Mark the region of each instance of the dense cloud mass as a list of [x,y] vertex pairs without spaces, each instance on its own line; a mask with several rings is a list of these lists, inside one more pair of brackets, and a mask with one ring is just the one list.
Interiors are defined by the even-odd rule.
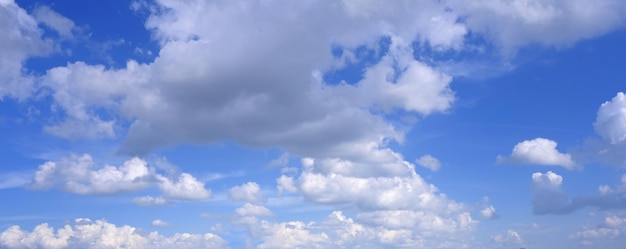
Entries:
[[[29,190],[57,189],[79,195],[112,195],[154,190],[161,196],[143,195],[132,200],[138,207],[169,208],[173,202],[206,200],[213,196],[203,179],[186,172],[170,171],[153,166],[147,158],[157,150],[185,144],[208,144],[227,141],[250,148],[275,149],[302,160],[300,167],[287,167],[275,181],[279,197],[292,197],[335,210],[320,220],[288,220],[267,207],[266,187],[253,180],[227,186],[220,201],[241,204],[226,221],[234,227],[246,229],[246,246],[261,248],[392,248],[397,247],[440,248],[471,248],[478,215],[486,219],[497,219],[496,207],[486,204],[478,208],[448,196],[415,171],[415,164],[438,172],[442,162],[428,154],[411,159],[394,148],[401,146],[412,124],[400,125],[397,117],[405,115],[418,119],[451,112],[460,99],[454,88],[455,71],[444,68],[452,54],[478,53],[507,61],[524,47],[536,45],[561,48],[623,28],[626,18],[626,2],[618,0],[587,1],[583,0],[389,1],[367,0],[258,1],[154,0],[128,3],[135,14],[144,18],[144,25],[156,45],[153,59],[142,63],[128,56],[122,66],[100,65],[75,59],[35,73],[26,67],[28,59],[59,53],[66,42],[77,42],[77,23],[54,10],[54,6],[36,5],[30,13],[11,0],[0,0],[0,60],[0,100],[12,99],[22,103],[49,105],[40,118],[43,133],[69,141],[114,142],[119,155],[129,158],[117,166],[95,162],[90,154],[73,154],[41,163],[27,186]],[[218,235],[177,233],[169,237],[99,220],[79,219],[56,230],[47,224],[38,225],[30,232],[12,225],[0,234],[0,246],[11,248],[227,248],[228,243]],[[563,189],[563,177],[551,171],[532,173],[532,206],[534,214],[565,214],[587,207],[606,209],[626,207],[624,178],[619,186],[600,185],[598,195],[569,197]],[[600,107],[594,124],[602,159],[616,165],[626,165],[623,152],[626,147],[626,102],[622,92]],[[510,156],[499,156],[497,162],[559,166],[571,170],[578,165],[569,154],[558,151],[556,141],[538,137],[515,144]],[[586,230],[575,236],[585,239],[616,236],[624,230],[623,221],[612,216],[605,226]],[[501,247],[526,245],[519,232],[508,230],[490,238]],[[329,77],[355,66],[357,77]],[[171,227],[169,222],[151,218],[153,227]],[[1,183],[12,187],[20,184]]]

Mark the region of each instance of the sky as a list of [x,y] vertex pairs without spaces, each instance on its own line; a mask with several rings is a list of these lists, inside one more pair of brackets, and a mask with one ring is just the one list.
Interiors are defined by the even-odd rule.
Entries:
[[172,0],[100,1],[0,0],[0,248],[471,248],[597,248],[618,249],[626,242],[626,72],[626,1],[617,0],[425,0],[421,1],[331,0],[278,1],[274,0]]

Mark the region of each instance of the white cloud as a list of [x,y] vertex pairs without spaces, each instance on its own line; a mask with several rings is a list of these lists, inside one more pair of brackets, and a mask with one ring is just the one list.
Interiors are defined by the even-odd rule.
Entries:
[[[93,138],[114,137],[119,127],[116,119],[99,117],[97,110],[103,108],[133,121],[122,150],[132,154],[145,153],[154,148],[182,142],[205,143],[226,139],[253,146],[278,146],[288,151],[309,156],[339,153],[355,144],[385,148],[383,141],[401,139],[402,133],[386,122],[381,115],[368,111],[369,107],[388,109],[401,109],[426,115],[449,109],[455,98],[449,86],[450,77],[412,58],[411,43],[415,38],[442,49],[459,48],[466,30],[444,6],[428,2],[414,2],[411,11],[400,5],[388,6],[400,12],[379,15],[376,9],[365,9],[355,12],[351,4],[336,8],[328,0],[312,3],[315,7],[300,4],[248,3],[245,9],[236,4],[210,5],[198,0],[194,6],[166,1],[158,1],[171,11],[152,13],[146,24],[163,45],[158,57],[152,64],[140,65],[131,61],[126,68],[111,70],[78,62],[50,70],[41,82],[52,90],[54,98],[67,120],[49,125],[46,132],[66,138],[88,137]],[[330,52],[336,45],[348,52],[362,45],[374,48],[381,37],[393,37],[393,47],[382,61],[371,68],[363,81],[355,85],[331,86],[310,75],[337,69],[338,62]],[[288,19],[282,12],[301,13],[298,20]],[[234,38],[239,41],[254,39],[255,43],[232,42]],[[271,10],[272,15],[265,15],[257,9]],[[420,22],[408,22],[399,16],[411,19],[417,18]],[[381,20],[398,28],[381,26]],[[230,23],[226,26],[214,27],[214,23]],[[275,53],[277,45],[284,53]],[[327,18],[317,18],[322,12]],[[448,32],[441,32],[442,28],[449,28]],[[256,25],[264,31],[259,33]],[[76,127],[90,127],[85,130]]]
[[263,206],[260,206],[249,203],[247,203],[243,206],[235,210],[235,215],[243,217],[244,216],[272,216],[273,214],[270,210]]
[[72,38],[73,36],[72,31],[74,27],[74,22],[67,18],[52,10],[50,7],[41,5],[36,7],[33,13],[34,17],[38,22],[42,23],[55,31],[61,36],[67,38]]
[[[257,248],[357,248],[361,247],[374,248],[463,248],[468,246],[459,233],[455,233],[446,226],[446,222],[439,221],[436,217],[431,216],[421,221],[420,226],[425,226],[424,230],[414,230],[412,225],[391,227],[381,224],[386,222],[372,223],[372,220],[360,219],[364,222],[359,222],[347,217],[340,211],[333,211],[324,220],[307,222],[299,221],[274,222],[258,219],[254,216],[245,216],[237,215],[235,221],[247,226],[250,237],[253,241],[258,241]],[[425,215],[418,212],[412,213],[400,213],[394,214],[390,212],[373,215],[381,219],[387,217],[402,222],[403,215],[417,216]]]
[[57,249],[66,248],[92,248],[96,249],[117,248],[164,248],[227,248],[226,242],[218,236],[210,233],[204,234],[197,234],[179,233],[175,234],[171,237],[164,237],[156,232],[152,232],[148,234],[140,233],[137,228],[125,225],[123,226],[117,226],[102,220],[92,221],[88,219],[80,218],[75,220],[73,224],[69,224],[55,230],[46,223],[36,226],[32,232],[22,230],[19,226],[11,226],[0,234],[0,246],[10,249],[25,248]]
[[[65,115],[65,119],[60,122],[44,126],[44,131],[50,134],[68,139],[85,138],[116,138],[116,119],[107,120],[100,117],[95,109],[118,111],[117,115],[124,116],[126,111],[153,105],[158,101],[150,89],[144,89],[139,93],[138,87],[145,83],[148,77],[146,65],[141,65],[132,60],[127,63],[124,69],[108,70],[102,65],[91,66],[82,62],[70,63],[64,67],[57,67],[50,69],[42,79],[42,85],[54,90],[52,94],[55,104],[52,110]],[[125,100],[120,104],[120,99]]]
[[137,197],[133,199],[133,201],[136,205],[143,206],[160,206],[169,204],[171,202],[166,199],[162,197],[143,196],[141,197]]
[[594,160],[611,165],[619,167],[626,167],[626,154],[622,152],[626,149],[626,117],[626,98],[624,92],[619,92],[612,99],[603,103],[598,109],[596,119],[593,125],[599,137],[588,140],[584,152]]
[[157,180],[159,181],[158,185],[165,197],[170,198],[182,200],[199,200],[208,199],[211,195],[211,191],[205,188],[203,183],[199,181],[193,176],[187,173],[181,173],[177,179],[172,180],[164,176],[156,175]]
[[521,245],[525,244],[519,233],[513,230],[507,230],[506,233],[500,234],[499,234],[492,236],[492,241],[498,244],[505,245]]
[[[339,208],[354,210],[357,215],[357,220],[365,224],[386,229],[385,231],[376,231],[385,234],[377,243],[384,241],[413,244],[412,240],[417,236],[414,232],[426,236],[434,236],[444,234],[461,234],[465,232],[472,231],[478,222],[473,219],[464,205],[449,199],[444,195],[438,192],[437,188],[425,182],[413,169],[412,164],[405,162],[407,172],[402,175],[379,176],[350,169],[352,162],[337,160],[316,160],[305,157],[302,161],[302,173],[296,178],[281,176],[277,181],[279,190],[287,190],[301,194],[308,200],[320,204],[332,205]],[[372,165],[369,167],[385,167],[385,162],[378,165]],[[370,168],[369,171],[378,172],[377,168]]]
[[617,144],[626,140],[626,98],[623,92],[619,92],[611,101],[604,102],[599,108],[594,126],[596,131],[604,140],[609,142],[612,144]]
[[294,184],[294,180],[293,177],[289,177],[284,175],[281,175],[280,177],[276,179],[278,192],[281,194],[285,191],[288,192],[297,192],[297,188]]
[[258,245],[258,249],[271,248],[328,248],[331,242],[328,236],[324,233],[312,233],[307,229],[307,225],[301,222],[287,222],[275,224],[264,221],[264,222],[260,224],[260,229],[262,229],[263,233],[262,243]]
[[231,221],[232,224],[241,225],[245,225],[252,226],[258,223],[259,221],[257,217],[274,216],[273,212],[264,206],[256,205],[249,203],[247,203],[242,206],[236,209],[232,218]]
[[565,154],[560,152],[556,149],[557,143],[551,140],[543,138],[534,138],[536,139],[522,141],[514,146],[512,153],[509,157],[498,156],[497,161],[500,163],[508,163],[531,164],[561,166],[567,169],[571,169],[576,165],[569,154]]
[[150,185],[151,177],[151,173],[147,166],[146,162],[138,158],[134,158],[127,161],[120,167],[107,165],[98,169],[94,169],[95,163],[89,154],[82,155],[72,155],[57,162],[50,161],[40,165],[33,179],[31,187],[37,189],[43,189],[58,186],[67,191],[80,194],[110,194],[114,193],[135,191],[146,188]]
[[493,219],[498,217],[495,207],[494,208],[491,204],[490,206],[486,207],[480,211],[481,216],[487,219]]
[[626,219],[613,213],[607,213],[604,217],[603,222],[594,226],[586,226],[582,227],[579,231],[569,237],[581,239],[581,243],[586,243],[592,245],[599,241],[606,240],[613,242],[615,238],[622,237],[626,231]]
[[253,203],[260,203],[265,201],[264,197],[260,191],[260,186],[255,182],[247,182],[247,183],[231,188],[228,192],[228,196],[233,200],[248,202]]
[[417,159],[416,160],[415,162],[419,165],[423,167],[427,168],[433,171],[437,171],[441,166],[441,165],[440,161],[436,158],[428,154],[426,154]]
[[562,189],[561,185],[563,181],[563,177],[559,175],[549,170],[546,174],[538,172],[532,174],[532,189],[534,197],[533,198],[533,211],[535,214],[560,213],[569,212],[568,207],[569,201],[567,195]]
[[41,38],[43,33],[38,27],[36,20],[23,9],[18,6],[14,1],[3,1],[0,5],[0,33],[5,34],[0,37],[0,71],[0,100],[9,97],[21,100],[26,100],[35,89],[34,77],[26,74],[22,64],[28,59],[33,56],[44,55],[52,51],[53,45],[52,41]]
[[471,31],[483,34],[492,40],[507,53],[514,53],[516,49],[529,44],[538,44],[559,47],[572,45],[578,41],[602,35],[623,26],[626,7],[624,2],[619,0],[604,0],[592,2],[581,0],[564,1],[556,0],[541,1],[535,0],[504,0],[470,1],[455,0],[448,2],[459,14],[467,18],[465,22]]
[[159,219],[156,219],[151,222],[151,226],[156,227],[166,227],[172,225],[170,224],[169,223]]
[[620,231],[618,229],[612,228],[589,228],[578,232],[575,236],[584,239],[593,239],[610,238],[614,238],[620,235]]
[[[105,165],[99,168],[89,154],[71,155],[56,162],[48,161],[38,167],[29,186],[34,189],[46,189],[57,187],[65,191],[73,193],[94,195],[101,194],[113,194],[138,191],[157,185],[166,198],[184,200],[200,200],[209,198],[211,194],[210,190],[204,188],[204,184],[188,173],[182,173],[168,177],[156,173],[156,169],[149,167],[147,162],[142,159],[135,157],[126,161],[120,166]],[[135,203],[142,205],[155,205],[164,204],[163,198],[153,198],[148,196],[135,199]]]

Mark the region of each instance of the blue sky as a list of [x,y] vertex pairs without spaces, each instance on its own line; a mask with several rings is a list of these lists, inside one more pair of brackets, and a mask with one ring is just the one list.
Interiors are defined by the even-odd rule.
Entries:
[[153,1],[0,1],[0,77],[0,248],[611,248],[620,248],[626,241],[626,122],[625,73],[622,60],[626,54],[626,3],[618,0],[585,1],[581,0],[389,1],[360,0],[262,1],[157,0]]

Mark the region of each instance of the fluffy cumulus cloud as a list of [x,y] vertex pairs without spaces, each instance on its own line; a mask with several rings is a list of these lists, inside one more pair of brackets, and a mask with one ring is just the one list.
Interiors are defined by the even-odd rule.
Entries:
[[32,184],[30,186],[35,189],[42,189],[54,187],[59,187],[69,192],[81,194],[110,194],[124,192],[136,191],[148,187],[150,184],[152,174],[147,166],[146,162],[138,158],[134,158],[127,161],[119,167],[108,165],[98,169],[95,168],[95,163],[90,155],[85,154],[81,155],[74,155],[64,158],[57,162],[49,161],[39,166],[34,176]]
[[[99,116],[98,109],[110,110],[131,122],[122,150],[128,153],[145,153],[157,147],[183,142],[204,143],[226,139],[253,146],[278,146],[291,152],[313,156],[341,151],[354,143],[384,145],[381,141],[400,139],[403,133],[386,122],[382,116],[367,110],[373,108],[389,111],[400,109],[425,115],[448,110],[455,98],[449,86],[451,77],[413,58],[411,44],[415,38],[446,49],[459,46],[466,31],[442,4],[413,1],[411,10],[391,4],[386,12],[379,12],[374,3],[359,3],[372,6],[355,9],[354,4],[317,1],[309,4],[266,2],[212,4],[204,1],[195,1],[182,4],[170,1],[156,1],[159,6],[169,11],[154,11],[145,23],[162,45],[159,55],[152,63],[140,65],[131,61],[125,68],[108,70],[100,66],[78,62],[49,70],[41,83],[52,89],[54,98],[66,118],[45,128],[48,133],[68,138],[83,137],[115,137],[117,120]],[[381,53],[379,61],[365,70],[362,80],[353,84],[328,85],[323,80],[324,73],[340,69],[353,61],[345,56],[335,57],[331,53],[336,46],[347,56],[363,45],[373,51],[381,39],[391,37],[391,46]],[[400,17],[419,18],[420,22],[408,26]],[[440,28],[456,30],[445,35],[434,31]],[[293,16],[285,16],[280,13],[299,13]],[[252,44],[243,40],[256,40]],[[322,14],[328,18],[317,18]]]
[[481,216],[484,218],[489,219],[493,219],[498,218],[498,215],[494,206],[490,205],[487,207],[483,208],[480,212]]
[[[35,173],[29,187],[33,189],[40,189],[59,188],[65,191],[79,194],[100,195],[139,191],[155,185],[159,187],[166,198],[182,200],[200,200],[210,198],[211,191],[205,188],[204,184],[188,173],[183,173],[173,176],[165,176],[156,172],[156,168],[150,167],[146,161],[136,157],[126,161],[120,166],[105,165],[99,168],[89,154],[67,156],[58,161],[48,161],[41,165]],[[154,198],[147,196],[135,199],[135,203],[142,205],[162,205],[168,203],[161,197]]]
[[243,201],[253,203],[259,203],[265,200],[264,196],[260,193],[260,186],[255,182],[249,182],[239,186],[235,186],[228,191],[228,195],[231,199],[239,201]]
[[626,148],[626,118],[626,98],[623,92],[618,92],[617,95],[610,100],[605,102],[599,107],[594,125],[595,130],[601,139],[592,140],[591,150],[596,159],[614,166],[622,167],[626,167],[626,157],[623,152]]
[[260,242],[255,247],[260,248],[356,248],[360,247],[375,248],[403,248],[408,247],[431,248],[467,248],[467,241],[454,241],[447,234],[442,235],[435,232],[431,233],[425,233],[405,227],[388,227],[358,222],[351,218],[347,217],[340,211],[333,211],[324,220],[307,222],[297,221],[274,222],[263,219],[258,219],[271,213],[264,207],[248,204],[240,209],[246,211],[236,212],[234,222],[238,225],[245,225],[248,229],[250,238]]
[[[464,49],[466,35],[470,32],[487,37],[489,41],[508,48],[536,42],[552,45],[568,44],[613,30],[623,23],[622,2],[607,0],[591,5],[583,1],[564,1],[498,0],[469,3],[465,1],[412,1],[382,4],[376,1],[317,1],[285,4],[276,1],[215,3],[198,0],[183,2],[160,0],[150,4],[133,4],[135,10],[149,12],[145,25],[160,44],[160,51],[154,61],[142,65],[130,60],[126,66],[118,69],[77,62],[51,69],[40,79],[41,85],[50,91],[61,117],[44,128],[48,133],[66,138],[109,138],[126,133],[122,150],[130,154],[147,153],[155,148],[184,142],[205,143],[226,139],[253,146],[278,146],[291,152],[312,156],[335,152],[352,143],[385,145],[381,141],[401,139],[402,132],[386,121],[376,109],[386,112],[398,109],[425,115],[448,110],[456,99],[450,85],[452,77],[413,57],[413,44],[417,43],[441,51]],[[70,37],[75,23],[44,6],[35,9],[34,18],[10,0],[1,5],[6,13],[2,29],[13,36],[5,36],[7,50],[2,57],[3,65],[0,77],[7,77],[2,95],[27,96],[32,84],[22,76],[21,63],[46,49],[37,21],[65,37]],[[365,48],[377,55],[363,70],[362,79],[350,84],[331,85],[324,81],[323,75],[369,59],[358,57],[356,50]],[[391,43],[386,46],[379,41],[388,39]],[[130,121],[130,127],[119,120]],[[341,51],[340,55],[333,55],[333,51]]]
[[596,120],[594,124],[597,133],[605,140],[613,144],[617,144],[626,140],[626,98],[623,92],[619,92],[613,99],[602,104],[598,111]]
[[140,233],[137,228],[125,225],[119,226],[107,222],[103,220],[92,221],[87,218],[76,219],[72,224],[65,225],[61,228],[55,229],[45,223],[37,226],[30,232],[23,230],[18,226],[12,226],[0,233],[0,245],[4,248],[12,249],[25,248],[57,249],[66,248],[95,248],[99,249],[112,248],[216,248],[227,248],[226,242],[218,236],[210,233],[204,234],[199,234],[177,233],[170,237],[166,237],[155,232],[147,233]]
[[[349,162],[338,160],[317,160],[305,157],[302,161],[302,172],[298,177],[281,176],[277,181],[279,188],[300,194],[307,199],[316,203],[351,209],[357,212],[356,219],[360,225],[370,229],[377,228],[389,230],[372,232],[378,236],[388,235],[390,240],[401,244],[418,245],[423,236],[435,238],[447,234],[462,234],[473,230],[477,223],[471,216],[467,207],[462,204],[449,199],[434,186],[425,182],[420,176],[415,173],[413,165],[399,158],[389,162],[379,164],[379,169],[370,166],[368,171],[352,169],[353,165]],[[387,176],[373,174],[380,171],[396,172]],[[402,171],[385,169],[384,167],[396,168],[400,166],[404,167]]]
[[[401,1],[385,2],[372,0],[248,1],[160,0],[134,3],[132,8],[146,14],[145,26],[158,44],[158,55],[151,61],[142,63],[132,60],[117,68],[77,61],[49,69],[37,77],[26,74],[23,65],[27,59],[53,51],[54,42],[42,38],[41,27],[47,27],[63,39],[71,38],[75,23],[47,7],[37,7],[32,16],[10,0],[0,0],[0,32],[0,61],[0,96],[26,99],[39,87],[52,103],[51,115],[43,129],[48,134],[68,139],[120,139],[120,152],[129,155],[146,155],[158,148],[184,143],[203,144],[227,140],[249,147],[278,148],[295,157],[305,157],[300,172],[279,176],[276,187],[283,195],[300,195],[308,201],[355,212],[353,219],[335,211],[323,221],[306,223],[301,221],[273,222],[262,220],[273,212],[261,205],[264,200],[257,183],[251,182],[232,188],[228,193],[231,199],[248,203],[235,211],[233,223],[248,227],[261,248],[315,248],[352,247],[361,243],[383,248],[396,246],[419,247],[469,247],[456,235],[471,231],[477,224],[465,205],[449,198],[415,172],[415,167],[389,145],[403,142],[405,130],[388,119],[400,112],[423,117],[449,111],[457,98],[451,86],[454,77],[430,63],[432,58],[416,58],[416,47],[430,47],[435,53],[461,51],[479,46],[466,39],[468,34],[479,36],[508,52],[532,43],[560,46],[605,33],[623,24],[623,1],[536,1],[532,0],[446,1]],[[57,188],[78,194],[112,194],[158,187],[163,197],[143,196],[133,200],[137,205],[163,205],[170,199],[197,200],[209,198],[211,194],[202,181],[187,173],[163,175],[141,158],[133,158],[118,166],[98,166],[89,155],[77,155],[40,165],[30,186],[35,189]],[[177,234],[172,237],[140,234],[128,226],[119,227],[102,221],[80,220],[55,231],[43,224],[30,233],[14,226],[2,233],[2,246],[17,247],[16,241],[27,241],[31,247],[60,248],[64,247],[209,248],[225,247],[222,239],[214,235]],[[557,213],[572,210],[569,200],[561,188],[562,176],[550,172],[532,174],[535,213]],[[519,143],[503,161],[575,167],[570,155],[559,152],[554,141],[540,138]],[[604,139],[620,142],[619,95],[611,103],[601,107],[595,129]],[[332,81],[327,76],[355,65],[363,65],[357,78]],[[441,164],[433,157],[424,156],[415,163],[437,171]],[[482,211],[484,217],[494,212],[488,208]]]
[[187,173],[181,173],[178,177],[174,179],[170,179],[166,177],[159,175],[154,175],[158,181],[158,185],[165,197],[174,199],[185,200],[201,200],[209,198],[211,195],[211,191],[205,188],[205,184],[199,181],[193,176]]
[[569,154],[560,152],[556,149],[557,143],[551,140],[543,138],[534,138],[536,139],[523,141],[515,145],[510,156],[506,157],[502,156],[498,156],[497,161],[500,163],[509,163],[530,164],[545,165],[560,166],[569,169],[571,169],[576,165]]

